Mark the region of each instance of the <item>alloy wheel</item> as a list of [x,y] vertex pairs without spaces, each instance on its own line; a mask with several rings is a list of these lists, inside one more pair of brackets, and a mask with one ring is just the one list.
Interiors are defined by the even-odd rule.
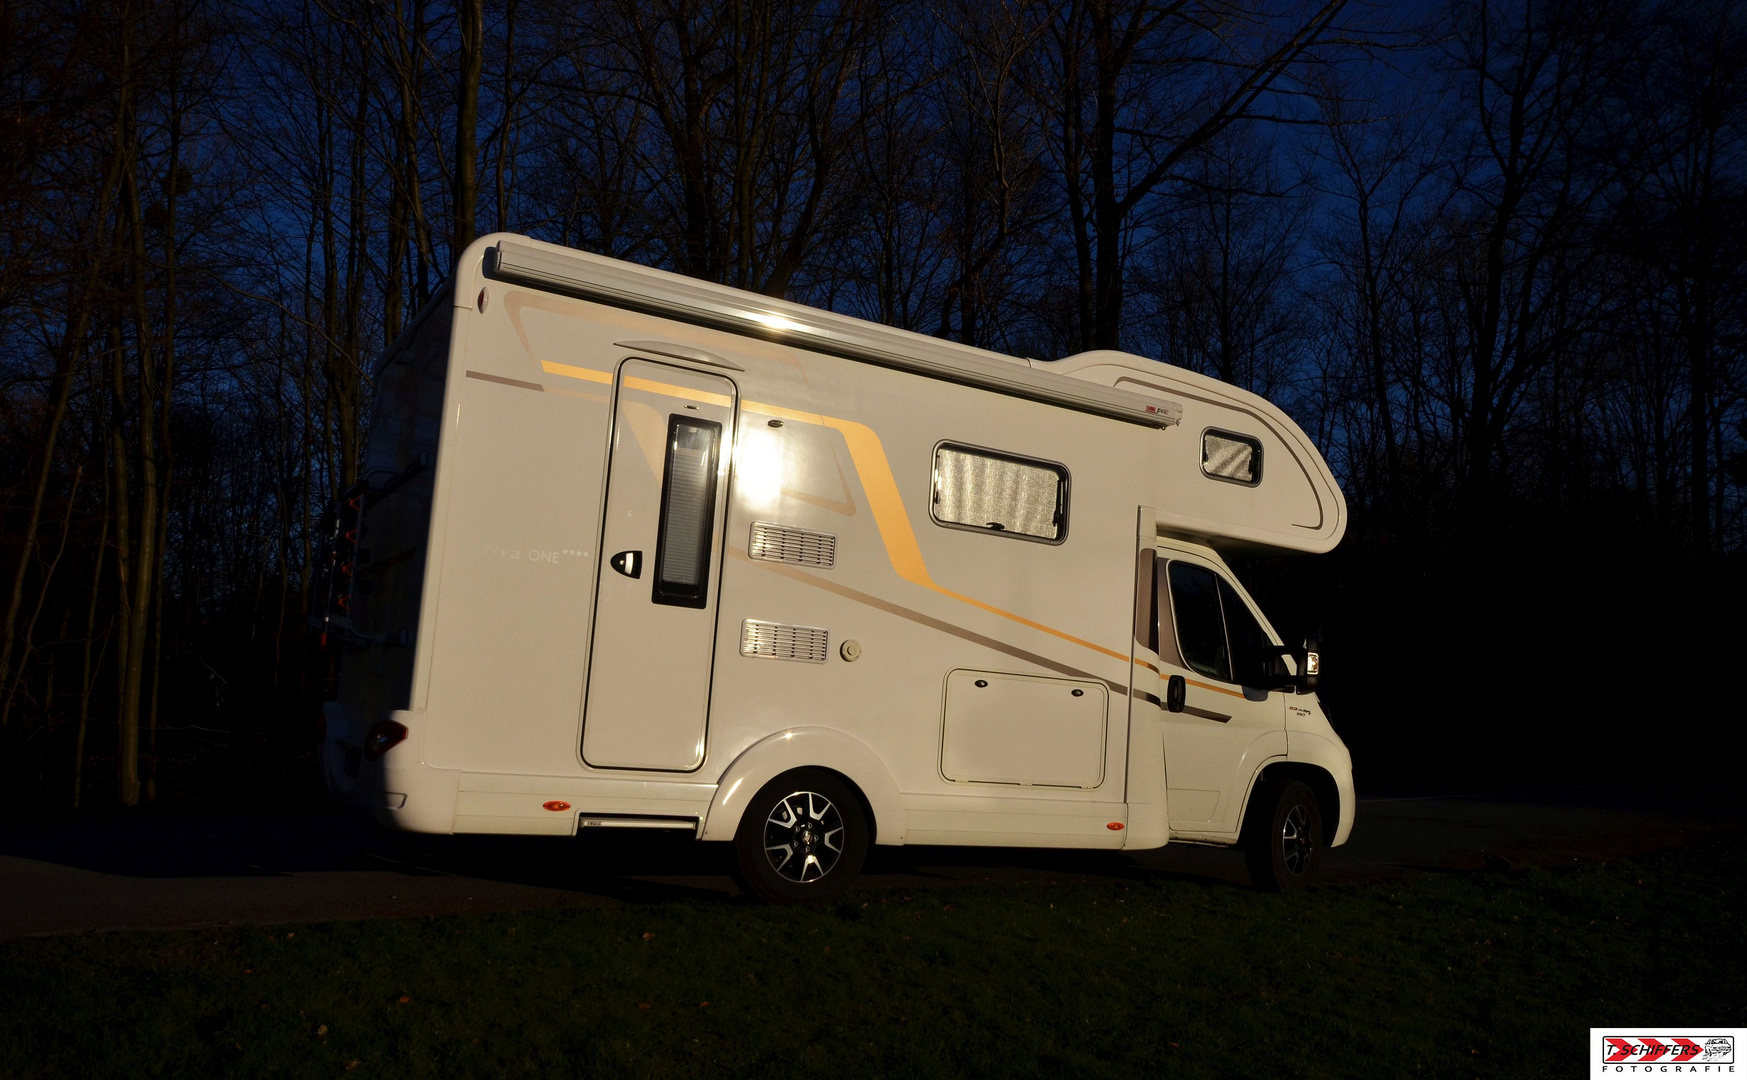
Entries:
[[785,796],[776,803],[766,821],[763,832],[763,848],[770,865],[777,874],[788,881],[804,884],[817,881],[829,874],[844,851],[844,823],[837,807],[828,797],[814,791],[798,791]]
[[1315,840],[1312,834],[1308,815],[1303,805],[1295,805],[1285,815],[1281,831],[1281,847],[1283,862],[1287,871],[1295,876],[1304,873],[1314,853]]

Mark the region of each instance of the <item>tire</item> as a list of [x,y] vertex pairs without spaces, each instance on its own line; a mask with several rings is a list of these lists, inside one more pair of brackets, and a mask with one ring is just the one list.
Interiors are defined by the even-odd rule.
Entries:
[[1292,781],[1258,790],[1251,810],[1244,845],[1252,883],[1259,889],[1276,892],[1293,891],[1312,883],[1319,871],[1323,845],[1323,828],[1318,801],[1312,789],[1300,782]]
[[787,771],[766,784],[748,804],[735,836],[735,879],[747,894],[772,904],[811,904],[832,902],[842,895],[865,862],[872,833],[858,795],[839,777],[822,769],[810,768]]

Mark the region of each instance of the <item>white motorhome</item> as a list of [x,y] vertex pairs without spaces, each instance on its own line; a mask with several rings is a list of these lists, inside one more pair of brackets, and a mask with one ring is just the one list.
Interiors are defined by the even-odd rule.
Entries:
[[338,699],[325,705],[322,765],[329,788],[397,828],[428,833],[571,834],[590,828],[670,829],[735,844],[742,885],[770,901],[833,897],[859,869],[870,843],[1145,849],[1175,842],[1245,846],[1260,885],[1290,888],[1309,877],[1324,846],[1344,843],[1355,817],[1350,758],[1314,695],[1316,653],[1284,643],[1220,557],[1223,550],[1329,552],[1345,531],[1345,502],[1323,458],[1293,420],[1261,397],[1176,367],[1109,350],[1044,363],[1009,357],[502,233],[474,242],[443,292],[382,358],[364,476],[336,519],[331,604],[316,621],[345,648]]

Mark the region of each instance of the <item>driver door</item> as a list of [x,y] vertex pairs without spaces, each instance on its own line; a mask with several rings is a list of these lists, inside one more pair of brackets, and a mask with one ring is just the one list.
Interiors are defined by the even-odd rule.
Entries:
[[1174,674],[1186,679],[1185,711],[1179,713],[1163,712],[1169,823],[1173,834],[1232,836],[1239,830],[1242,805],[1251,779],[1266,760],[1286,756],[1285,694],[1243,683],[1263,681],[1259,673],[1246,680],[1245,672],[1259,668],[1253,658],[1273,642],[1247,599],[1221,566],[1191,551],[1160,544],[1154,563],[1161,689]]

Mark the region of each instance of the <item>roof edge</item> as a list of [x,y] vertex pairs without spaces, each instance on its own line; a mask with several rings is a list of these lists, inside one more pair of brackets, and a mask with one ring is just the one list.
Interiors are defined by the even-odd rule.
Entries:
[[490,276],[624,308],[977,387],[1152,428],[1168,428],[1181,420],[1181,406],[1035,368],[1030,362],[793,303],[519,237],[497,236],[485,269]]

